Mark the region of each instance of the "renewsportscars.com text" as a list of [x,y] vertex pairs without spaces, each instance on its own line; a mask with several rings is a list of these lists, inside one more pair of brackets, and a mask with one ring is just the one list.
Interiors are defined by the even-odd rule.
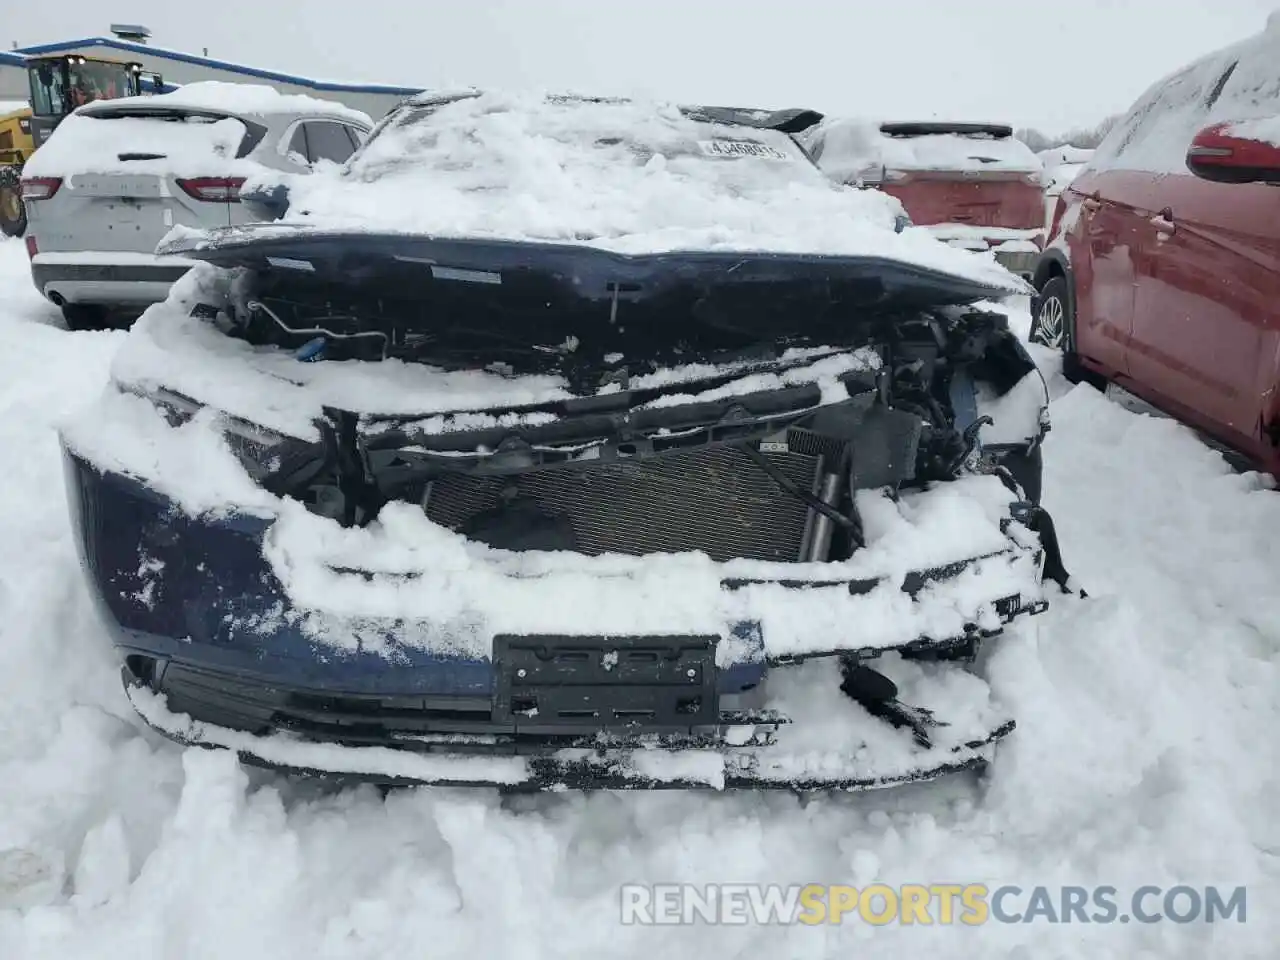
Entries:
[[1247,919],[1247,896],[1245,887],[1141,886],[1123,893],[1113,886],[1065,886],[1061,887],[939,883],[891,885],[877,883],[860,888],[847,885],[676,884],[624,885],[621,890],[621,923],[631,925],[726,924],[834,924],[860,922],[875,925],[964,925],[1049,923],[1053,924],[1170,923],[1182,924],[1227,922],[1244,923]]

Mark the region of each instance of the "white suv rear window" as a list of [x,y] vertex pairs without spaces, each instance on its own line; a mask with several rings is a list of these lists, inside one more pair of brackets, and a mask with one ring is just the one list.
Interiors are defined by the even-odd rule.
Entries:
[[242,155],[249,129],[245,122],[233,117],[168,111],[153,117],[136,114],[71,115],[62,122],[47,142],[33,156],[27,167],[27,176],[66,176],[83,173],[109,173],[118,172],[206,176],[212,172],[229,175],[228,165]]

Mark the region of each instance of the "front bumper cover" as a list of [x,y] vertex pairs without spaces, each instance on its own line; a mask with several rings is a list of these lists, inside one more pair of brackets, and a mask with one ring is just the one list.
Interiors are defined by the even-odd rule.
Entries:
[[[69,452],[68,483],[80,547],[95,595],[123,661],[130,700],[150,726],[178,742],[233,750],[248,762],[309,775],[391,784],[489,785],[514,790],[582,788],[751,787],[858,790],[927,779],[984,762],[1014,721],[991,703],[985,682],[955,665],[929,661],[969,659],[1005,623],[1048,606],[1039,596],[1009,595],[994,602],[994,618],[965,625],[958,636],[916,638],[893,647],[820,649],[716,666],[714,680],[703,670],[717,663],[689,637],[663,638],[693,650],[670,660],[669,669],[636,673],[638,684],[662,684],[685,677],[704,699],[683,705],[679,696],[646,697],[634,684],[610,684],[598,671],[587,677],[592,717],[577,725],[530,714],[509,671],[530,670],[536,650],[489,660],[446,661],[405,648],[392,660],[370,650],[339,657],[276,617],[253,626],[254,613],[288,601],[264,564],[260,520],[188,518],[162,497],[131,478],[98,469]],[[1048,577],[1060,562],[1044,511],[1023,503],[1009,522],[1040,533],[1039,545],[1012,536],[1002,556],[1041,561]],[[895,586],[918,603],[991,557],[977,557],[893,579]],[[844,670],[873,662],[892,676],[893,693],[860,699],[841,689]],[[796,590],[839,587],[858,597],[884,589],[885,580],[777,583]],[[654,638],[609,637],[610,652],[651,643]],[[583,695],[580,690],[560,691],[535,706],[572,707],[562,694]],[[613,711],[606,730],[597,729],[600,711]],[[734,590],[751,582],[724,581],[721,589]],[[139,569],[139,530],[146,561]]]
[[[758,683],[739,693],[723,694],[715,678],[714,637],[497,637],[495,644],[493,692],[488,696],[369,695],[272,683],[183,661],[126,654],[123,676],[131,702],[150,727],[182,744],[234,750],[245,763],[310,777],[388,785],[490,786],[512,791],[575,789],[744,788],[863,791],[933,778],[983,764],[1016,723],[988,701],[985,683],[961,670],[929,660],[972,660],[984,640],[1001,632],[971,625],[965,636],[944,641],[927,638],[871,656],[842,650],[769,662]],[[849,666],[891,660],[900,681],[875,702],[848,697],[840,685]],[[957,704],[950,682],[962,673],[974,687],[958,716],[940,715],[901,702]],[[964,563],[909,576],[902,589],[913,596],[931,583],[963,573]],[[1011,597],[996,605],[1001,623],[1046,609],[1047,603]],[[619,675],[619,683],[599,682],[607,675]]]
[[[359,744],[360,732],[347,733],[335,741],[287,730],[257,735],[174,711],[164,697],[155,693],[126,667],[124,673],[128,695],[136,711],[152,729],[181,744],[233,751],[247,764],[342,784],[371,783],[387,786],[493,787],[514,793],[574,789],[768,789],[861,791],[927,780],[985,764],[998,742],[1014,730],[1014,720],[989,709],[979,721],[951,734],[943,722],[934,720],[941,735],[927,746],[863,713],[851,700],[836,710],[846,713],[805,729],[774,713],[722,714],[723,722],[696,734],[552,737],[486,734],[403,735],[387,742]],[[239,688],[226,678],[202,675],[203,695],[232,704]],[[823,744],[824,732],[813,727],[830,725],[833,743]],[[270,696],[284,699],[293,692],[273,690]]]

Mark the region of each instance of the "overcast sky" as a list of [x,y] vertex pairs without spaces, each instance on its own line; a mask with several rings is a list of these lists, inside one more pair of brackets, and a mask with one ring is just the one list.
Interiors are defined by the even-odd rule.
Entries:
[[831,113],[859,113],[905,119],[935,118],[998,120],[1060,132],[1126,108],[1152,81],[1199,55],[1260,30],[1280,0],[656,0],[227,0],[157,4],[152,0],[1,0],[0,41],[6,47],[107,34],[110,22],[137,22],[152,28],[154,44],[319,78],[418,85],[523,86],[615,94],[644,93],[683,101],[769,107],[808,106]]

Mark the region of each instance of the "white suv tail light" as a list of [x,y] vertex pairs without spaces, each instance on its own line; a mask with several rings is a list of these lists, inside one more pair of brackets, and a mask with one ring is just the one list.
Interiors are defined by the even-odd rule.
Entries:
[[222,178],[208,177],[200,178],[177,179],[180,188],[195,200],[207,202],[240,202],[240,189],[244,182],[244,178]]
[[63,183],[62,178],[46,177],[21,179],[21,194],[24,201],[46,200],[55,195]]

